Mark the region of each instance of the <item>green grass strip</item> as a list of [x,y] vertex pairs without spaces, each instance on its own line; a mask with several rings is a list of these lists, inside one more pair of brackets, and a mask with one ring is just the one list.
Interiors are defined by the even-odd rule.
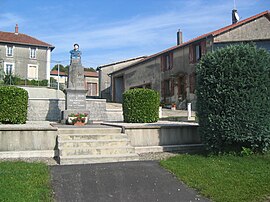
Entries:
[[37,163],[15,162],[0,162],[0,201],[14,201],[18,202],[41,201],[53,201],[52,196],[52,191],[50,185],[50,176],[48,166],[42,163]]
[[270,155],[266,155],[262,156],[258,155],[241,157],[237,156],[213,156],[207,157],[196,155],[181,155],[162,161],[159,163],[165,168],[169,170],[177,176],[181,180],[187,184],[187,185],[196,189],[203,195],[216,202],[239,202],[268,201],[270,196]]

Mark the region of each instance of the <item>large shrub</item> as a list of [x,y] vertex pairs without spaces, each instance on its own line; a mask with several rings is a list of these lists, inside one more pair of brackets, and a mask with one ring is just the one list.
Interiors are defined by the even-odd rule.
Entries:
[[269,149],[270,141],[270,53],[263,49],[258,49],[253,45],[243,45],[229,46],[208,54],[202,59],[197,67],[197,114],[199,119],[200,131],[207,149],[215,152],[238,151],[243,147],[250,148],[255,151],[263,152]]
[[26,90],[19,88],[11,86],[4,86],[0,87],[0,122],[6,124],[21,124],[26,122],[27,116],[28,98],[28,94]]
[[149,123],[158,121],[158,112],[160,100],[160,96],[159,96],[158,92],[155,91],[150,89],[134,89],[126,91],[123,95],[123,105],[124,121],[130,123]]

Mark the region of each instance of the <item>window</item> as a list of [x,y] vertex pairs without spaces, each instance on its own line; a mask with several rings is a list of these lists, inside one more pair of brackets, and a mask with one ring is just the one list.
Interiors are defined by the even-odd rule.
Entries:
[[195,46],[195,58],[196,62],[200,60],[202,55],[201,54],[201,44],[200,46],[199,44]]
[[7,46],[6,51],[6,56],[11,57],[13,57],[13,46]]
[[36,48],[30,48],[30,58],[32,59],[36,59]]
[[161,91],[162,97],[166,97],[173,96],[174,94],[174,79],[170,79],[162,81],[161,88],[162,86],[162,93]]
[[12,63],[5,63],[4,68],[5,66],[4,71],[6,75],[10,75],[14,73],[14,64]]
[[87,84],[87,96],[97,96],[97,89],[98,91],[97,87],[97,83],[93,83],[89,82]]
[[166,54],[161,56],[161,69],[163,72],[169,70],[173,68],[173,52],[169,53]]
[[200,42],[193,45],[190,45],[189,48],[189,59],[190,63],[195,63],[199,61],[204,54],[205,56],[206,50],[206,41],[204,40]]
[[28,65],[28,70],[27,75],[28,79],[32,79],[37,80],[38,78],[38,66],[36,65]]

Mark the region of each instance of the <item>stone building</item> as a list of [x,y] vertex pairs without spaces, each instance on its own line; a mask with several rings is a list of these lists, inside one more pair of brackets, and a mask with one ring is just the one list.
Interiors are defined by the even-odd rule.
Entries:
[[12,74],[24,79],[29,79],[42,80],[46,79],[49,80],[50,76],[51,53],[54,48],[54,46],[27,35],[25,34],[19,33],[18,25],[16,25],[14,33],[8,32],[0,32],[0,67],[4,70],[5,74]]
[[[140,56],[142,57],[138,57],[125,60],[112,63],[104,65],[99,66],[97,69],[99,73],[100,93],[100,98],[103,98],[107,100],[108,101],[112,101],[111,92],[111,79],[109,75],[109,74],[113,72],[124,68],[141,60],[146,58],[146,56]],[[121,95],[116,97],[117,100],[121,100]]]
[[178,108],[186,108],[187,102],[192,102],[194,107],[196,102],[195,89],[195,70],[196,64],[204,54],[214,50],[231,44],[253,42],[259,47],[265,48],[270,51],[270,15],[269,10],[230,25],[209,33],[205,34],[186,42],[182,43],[182,33],[178,31],[178,44],[175,46],[150,56],[119,70],[115,71],[110,74],[112,82],[112,100],[118,102],[119,102],[118,95],[123,93],[126,90],[134,88],[150,88],[160,92],[162,102],[170,104],[172,103],[176,103]]
[[[95,97],[99,96],[99,82],[98,73],[96,72],[85,71],[84,73],[84,77],[85,89],[87,90],[87,94],[86,95],[91,97]],[[56,70],[52,70],[50,73],[51,78],[56,79],[54,80],[59,81],[59,84],[65,88],[67,84],[67,80],[68,76],[67,73],[63,72],[59,72],[59,78],[58,75],[58,71]]]

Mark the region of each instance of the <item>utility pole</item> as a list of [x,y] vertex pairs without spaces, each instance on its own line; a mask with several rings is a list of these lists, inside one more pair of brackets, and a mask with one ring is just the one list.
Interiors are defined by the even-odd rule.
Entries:
[[57,86],[57,90],[59,90],[59,62],[57,65],[58,73],[58,77]]

